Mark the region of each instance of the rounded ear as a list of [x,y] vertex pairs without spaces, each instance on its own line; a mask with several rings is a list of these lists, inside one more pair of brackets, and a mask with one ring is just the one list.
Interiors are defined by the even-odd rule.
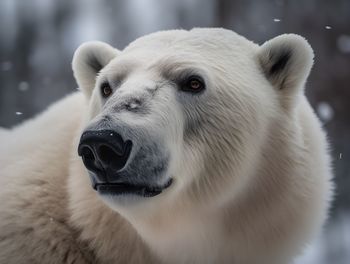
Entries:
[[314,53],[308,42],[301,36],[294,34],[283,34],[264,43],[260,48],[258,58],[265,76],[280,94],[286,106],[293,104],[298,93],[298,92],[303,91],[305,83],[313,64]]
[[83,92],[87,98],[90,98],[95,85],[97,75],[100,71],[103,68],[114,58],[118,55],[119,51],[106,43],[95,41],[83,43],[75,52],[73,58],[72,65],[74,76],[77,82],[79,87]]

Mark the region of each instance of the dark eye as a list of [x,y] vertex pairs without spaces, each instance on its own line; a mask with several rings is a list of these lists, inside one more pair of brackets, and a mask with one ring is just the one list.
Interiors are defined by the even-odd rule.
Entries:
[[108,82],[106,82],[102,84],[101,87],[101,92],[103,97],[106,98],[110,96],[112,94],[113,90],[110,86]]
[[182,90],[194,93],[200,92],[200,91],[204,90],[205,86],[204,82],[202,78],[198,76],[190,76],[190,77],[186,79],[186,80],[182,86]]

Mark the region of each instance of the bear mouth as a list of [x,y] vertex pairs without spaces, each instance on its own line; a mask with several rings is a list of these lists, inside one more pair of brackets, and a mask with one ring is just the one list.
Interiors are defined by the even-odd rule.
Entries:
[[126,195],[134,195],[144,197],[153,197],[160,194],[164,190],[168,188],[173,183],[173,179],[171,177],[167,182],[167,183],[162,186],[155,186],[139,185],[128,183],[100,183],[95,186],[99,194],[104,195],[111,195],[115,196]]

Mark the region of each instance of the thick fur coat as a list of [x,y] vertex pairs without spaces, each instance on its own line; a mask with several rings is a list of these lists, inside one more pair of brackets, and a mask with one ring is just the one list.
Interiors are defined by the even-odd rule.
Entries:
[[[290,263],[305,247],[320,229],[326,218],[332,191],[330,161],[325,135],[318,120],[304,95],[305,82],[313,64],[313,51],[304,38],[291,34],[278,36],[260,46],[230,31],[222,29],[195,29],[190,31],[178,30],[159,32],[137,39],[121,52],[100,41],[85,43],[76,51],[73,61],[73,69],[80,91],[64,98],[36,117],[9,130],[0,130],[0,263],[217,263],[258,264]],[[88,129],[101,130],[105,128],[116,131],[124,138],[132,140],[133,148],[127,164],[128,177],[145,185],[151,183],[162,185],[171,178],[172,184],[155,197],[141,197],[133,195],[104,195],[92,188],[88,172],[77,152],[80,136]],[[187,87],[187,80],[196,77],[195,89],[199,79],[202,90],[196,93]],[[105,90],[106,82],[111,90]]]

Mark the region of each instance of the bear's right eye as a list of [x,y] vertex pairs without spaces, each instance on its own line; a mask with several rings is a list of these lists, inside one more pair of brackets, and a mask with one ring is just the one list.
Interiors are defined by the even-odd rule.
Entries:
[[108,82],[104,82],[101,86],[101,92],[103,97],[106,98],[110,96],[113,92],[113,90]]

